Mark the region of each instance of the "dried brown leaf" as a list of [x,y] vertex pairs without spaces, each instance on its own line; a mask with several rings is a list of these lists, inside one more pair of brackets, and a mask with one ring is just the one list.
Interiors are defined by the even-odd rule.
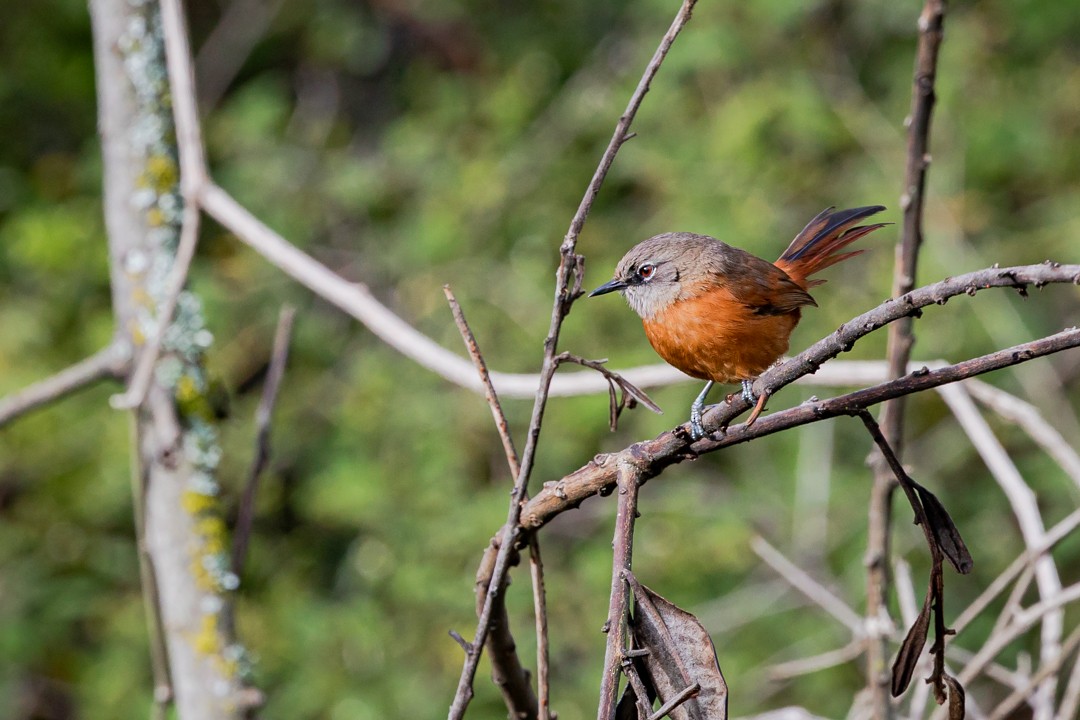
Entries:
[[963,574],[969,573],[973,566],[973,560],[957,528],[945,508],[934,494],[917,483],[914,483],[932,532],[938,542],[941,551],[958,573]]
[[670,716],[676,720],[722,720],[727,717],[727,686],[719,666],[711,638],[696,618],[642,585],[630,574],[627,578],[635,597],[635,608],[632,627],[635,645],[650,650],[649,655],[644,657],[642,679],[647,675],[662,702],[669,700],[694,683],[699,683],[700,689],[698,693],[671,711]]
[[965,699],[966,695],[963,686],[953,677],[947,674],[943,674],[943,679],[948,687],[949,703],[949,720],[964,720],[966,714],[965,703]]
[[924,601],[922,611],[910,629],[902,644],[892,668],[892,695],[896,697],[903,693],[909,685],[927,638],[931,614],[931,599],[929,595]]

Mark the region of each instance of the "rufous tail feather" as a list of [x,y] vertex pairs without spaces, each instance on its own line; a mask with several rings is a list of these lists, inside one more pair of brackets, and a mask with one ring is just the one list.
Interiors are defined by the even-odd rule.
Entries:
[[811,276],[826,268],[859,254],[865,250],[840,252],[852,242],[890,223],[883,223],[853,227],[859,221],[884,210],[884,206],[867,206],[840,211],[830,207],[820,213],[808,223],[774,264],[785,272],[798,284],[805,289],[822,284],[825,280],[810,280]]

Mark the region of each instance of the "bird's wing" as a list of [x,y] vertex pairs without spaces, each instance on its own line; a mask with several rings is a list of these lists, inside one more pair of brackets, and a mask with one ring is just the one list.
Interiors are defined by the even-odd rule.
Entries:
[[739,253],[743,255],[735,265],[739,270],[724,273],[718,279],[734,298],[748,307],[756,314],[767,315],[787,314],[803,306],[816,306],[816,303],[809,293],[801,287],[778,266],[739,249]]

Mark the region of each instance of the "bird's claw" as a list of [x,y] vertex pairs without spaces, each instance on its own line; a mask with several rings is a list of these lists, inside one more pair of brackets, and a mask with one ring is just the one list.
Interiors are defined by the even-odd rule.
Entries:
[[743,399],[750,404],[754,404],[758,399],[753,392],[752,381],[748,380],[742,380],[741,383],[742,390],[741,394]]
[[691,431],[690,435],[692,440],[696,441],[701,439],[706,435],[702,423],[702,416],[700,410],[695,407],[691,409],[690,423]]

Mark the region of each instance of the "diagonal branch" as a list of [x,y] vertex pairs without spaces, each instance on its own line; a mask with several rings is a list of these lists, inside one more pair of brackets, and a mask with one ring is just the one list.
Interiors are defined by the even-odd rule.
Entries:
[[119,379],[127,369],[128,359],[120,344],[112,344],[46,379],[37,382],[0,400],[0,428],[5,425],[32,411],[76,392],[103,379]]
[[912,373],[905,377],[826,400],[813,400],[758,420],[753,426],[737,425],[718,438],[699,441],[690,448],[686,431],[682,427],[663,433],[655,439],[639,442],[619,452],[599,455],[587,464],[557,481],[545,483],[543,489],[532,498],[522,511],[522,526],[529,531],[539,528],[564,511],[574,508],[593,495],[610,492],[615,486],[615,468],[619,459],[631,454],[645,464],[643,481],[661,473],[666,467],[703,454],[803,425],[856,412],[889,399],[922,391],[1021,363],[1028,360],[1080,346],[1080,329],[1073,328],[1050,336],[932,371]]

